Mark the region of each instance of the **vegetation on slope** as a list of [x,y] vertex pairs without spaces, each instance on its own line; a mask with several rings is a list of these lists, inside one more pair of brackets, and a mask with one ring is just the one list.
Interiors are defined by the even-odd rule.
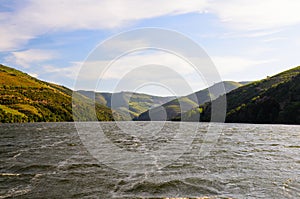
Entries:
[[135,117],[153,107],[156,107],[163,104],[168,102],[174,99],[176,97],[162,97],[149,95],[145,94],[128,92],[110,93],[101,93],[90,91],[77,91],[87,97],[94,100],[98,103],[109,107],[118,112],[120,116],[120,120],[124,120],[131,121]]
[[[65,87],[39,80],[17,70],[1,65],[0,66],[0,122],[48,122],[71,121],[75,120],[84,121],[89,121],[97,119],[101,121],[124,120],[157,120],[161,120],[165,110],[166,120],[174,120],[195,121],[200,114],[200,121],[210,121],[211,105],[210,100],[213,99],[217,103],[224,97],[214,92],[214,86],[210,88],[211,94],[207,88],[193,94],[175,99],[172,97],[159,97],[143,94],[127,92],[122,92],[113,94],[109,93],[96,93],[88,91],[82,91],[76,92],[76,98],[73,98],[73,102],[75,103],[76,111],[72,113],[72,97],[73,91]],[[227,101],[227,111],[226,122],[261,123],[271,123],[300,124],[300,66],[292,69],[262,80],[253,82],[245,82],[243,87],[241,83],[233,82],[224,82],[226,92],[230,92],[226,95]],[[111,103],[113,98],[114,105]]]
[[[73,121],[72,108],[72,95],[73,91],[65,87],[41,81],[17,70],[1,65],[0,66],[0,122],[50,122],[69,121]],[[91,112],[96,109],[98,120],[105,121],[109,121],[114,120],[110,109],[102,105],[98,104],[94,105],[91,100],[84,96],[76,98],[76,103],[79,107],[78,110],[82,109],[82,112]],[[81,119],[89,120],[94,119],[87,113],[85,118],[81,117]]]
[[[165,109],[166,115],[166,120],[175,120],[173,119],[188,111],[199,106],[199,105],[212,100],[215,99],[220,96],[218,89],[221,83],[217,83],[209,88],[199,91],[193,94],[176,99],[164,104],[160,107],[154,108],[143,113],[137,117],[133,119],[136,120],[146,121],[153,120],[159,120],[161,119],[162,111],[164,111]],[[225,81],[223,82],[225,89],[226,93],[231,91],[243,85],[243,84],[237,82],[229,81]]]
[[[271,123],[294,124],[300,124],[300,66],[297,67],[265,79],[248,84],[227,94],[227,111],[226,122],[247,123]],[[201,121],[210,121],[211,107],[209,103],[200,106],[203,110],[201,117]]]

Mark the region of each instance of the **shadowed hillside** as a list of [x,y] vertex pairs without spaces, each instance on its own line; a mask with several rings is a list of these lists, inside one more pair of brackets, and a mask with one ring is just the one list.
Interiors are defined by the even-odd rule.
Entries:
[[[259,81],[256,81],[239,88],[227,94],[227,111],[226,122],[245,123],[271,123],[294,124],[300,124],[300,66],[297,67],[268,78]],[[211,108],[211,104],[207,103],[198,107],[202,110],[201,117],[201,121],[210,121]],[[220,97],[216,102],[221,99]]]

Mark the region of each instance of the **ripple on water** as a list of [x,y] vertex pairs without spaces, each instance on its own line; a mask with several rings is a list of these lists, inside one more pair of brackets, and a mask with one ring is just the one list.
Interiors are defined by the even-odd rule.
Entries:
[[[190,148],[179,158],[156,173],[137,174],[133,173],[124,173],[102,164],[91,156],[81,143],[73,123],[43,123],[41,124],[1,125],[0,134],[0,152],[1,156],[0,163],[0,198],[10,197],[39,198],[58,198],[62,195],[66,198],[110,198],[115,195],[121,198],[135,198],[139,196],[150,198],[182,197],[199,198],[242,198],[246,197],[253,198],[299,198],[300,188],[299,178],[300,174],[299,146],[300,126],[264,125],[232,124],[224,124],[223,132],[207,157],[200,157],[199,153],[208,125],[204,124],[200,127]],[[103,128],[107,136],[115,145],[134,152],[143,153],[150,150],[157,150],[161,146],[169,143],[173,139],[176,126],[171,123],[167,122],[163,132],[159,133],[156,137],[144,136],[139,137],[139,132],[132,135],[123,132],[114,124],[105,122]],[[137,124],[141,126],[148,124],[142,122]],[[136,164],[143,164],[143,162],[136,162]],[[171,146],[175,148],[181,146]]]

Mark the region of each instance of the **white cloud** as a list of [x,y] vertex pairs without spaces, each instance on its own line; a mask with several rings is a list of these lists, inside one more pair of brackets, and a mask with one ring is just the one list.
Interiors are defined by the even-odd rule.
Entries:
[[234,38],[251,38],[262,37],[266,37],[278,33],[283,30],[277,29],[275,30],[258,30],[242,32],[231,32],[223,34],[220,36],[218,37],[227,39]]
[[174,0],[170,1],[166,0],[100,0],[42,0],[29,0],[25,3],[23,3],[12,11],[0,13],[0,51],[8,51],[15,50],[30,40],[48,32],[63,31],[69,31],[85,29],[91,30],[100,29],[111,29],[125,26],[137,21],[167,15],[175,15],[189,13],[193,12],[198,13],[208,12],[218,16],[222,24],[240,30],[275,29],[300,23],[300,0],[242,0],[226,0],[222,1],[218,0],[191,0],[187,2],[180,0]]
[[[120,58],[119,60],[97,61],[90,61],[88,60],[84,63],[78,63],[76,67],[71,67],[62,69],[58,68],[55,69],[51,67],[45,69],[46,72],[55,72],[60,75],[74,79],[75,75],[70,72],[74,71],[78,72],[81,65],[85,66],[79,73],[77,81],[79,83],[75,89],[94,89],[97,87],[98,90],[113,90],[121,79],[122,82],[118,90],[133,90],[134,86],[141,85],[146,82],[154,82],[168,85],[177,90],[182,95],[186,94],[190,92],[184,84],[186,83],[190,86],[192,90],[197,91],[207,86],[207,81],[209,77],[202,77],[203,74],[198,74],[191,65],[175,55],[159,51],[151,51],[147,53],[133,53]],[[236,74],[241,74],[241,78],[248,81],[249,71],[254,71],[269,63],[277,61],[273,59],[268,60],[252,59],[236,56],[213,56],[211,58],[215,65],[222,79],[233,80],[236,78],[239,79]],[[102,80],[99,88],[97,84],[98,80]],[[209,75],[213,75],[215,74],[205,73]],[[158,66],[162,66],[161,70]],[[100,73],[106,71],[102,74]]]
[[134,0],[75,0],[45,0],[41,1],[37,0],[30,0],[25,5],[12,12],[1,13],[0,18],[1,29],[0,30],[0,51],[8,51],[16,48],[25,43],[30,39],[34,38],[49,31],[69,31],[81,29],[108,29],[115,28],[130,24],[135,21],[145,19],[167,15],[172,15],[203,11],[206,4],[206,0],[192,0],[187,3],[180,0],[173,0],[172,2],[165,0],[154,0],[150,1]]
[[223,23],[233,28],[245,30],[263,29],[278,28],[298,24],[300,23],[300,14],[299,10],[300,6],[300,1],[298,0],[238,0],[232,0],[220,1],[214,0],[216,1],[211,1],[209,8],[210,12],[217,14]]
[[[160,51],[153,51],[149,51],[135,52],[122,57],[116,60],[111,60],[105,61],[101,60],[95,61],[91,61],[87,60],[84,64],[85,69],[81,75],[81,77],[89,79],[92,78],[99,78],[97,71],[102,70],[106,67],[108,67],[101,79],[115,79],[120,78],[136,68],[146,65],[159,65],[169,67],[170,69],[175,71],[179,74],[185,75],[195,72],[191,65],[184,60],[177,56],[173,54]],[[145,73],[149,73],[149,71],[145,71]]]
[[[99,60],[87,61],[83,63],[83,67],[80,71],[77,80],[76,90],[81,89],[94,89],[97,87],[98,90],[112,90],[120,83],[117,90],[133,90],[147,82],[156,82],[171,87],[181,95],[191,93],[191,89],[187,89],[189,84],[193,89],[198,90],[200,86],[203,87],[203,82],[201,78],[201,74],[197,74],[191,65],[181,58],[173,54],[161,51],[149,50],[150,51],[135,52],[127,55],[116,60],[107,60],[109,61]],[[102,80],[98,86],[98,80]]]
[[270,38],[264,39],[263,42],[268,42],[266,43],[271,42],[282,40],[286,40],[289,38],[285,37],[272,37]]
[[75,79],[80,69],[80,67],[82,63],[80,62],[73,62],[72,61],[71,66],[65,67],[56,67],[52,65],[45,65],[42,67],[42,71],[40,71],[40,74],[51,74],[52,76],[54,73],[57,79],[58,77],[62,79],[66,78]]
[[247,71],[248,69],[257,70],[254,68],[256,68],[263,64],[270,63],[275,61],[277,61],[273,59],[271,60],[256,60],[242,57],[234,56],[214,56],[213,55],[212,60],[217,68],[222,78],[230,76],[231,78],[235,76],[237,75],[235,74],[244,74],[243,72]]
[[11,52],[10,55],[5,58],[5,61],[9,63],[10,64],[19,66],[25,68],[29,68],[31,64],[37,63],[41,63],[41,62],[53,59],[56,57],[56,54],[52,51],[43,50],[39,49],[31,49],[29,50],[23,51]]

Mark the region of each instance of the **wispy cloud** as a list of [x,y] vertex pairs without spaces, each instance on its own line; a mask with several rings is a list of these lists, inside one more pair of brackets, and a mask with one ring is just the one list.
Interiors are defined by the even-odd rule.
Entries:
[[267,42],[265,43],[272,42],[282,40],[286,40],[289,38],[285,37],[269,37],[271,38],[264,39],[263,42]]
[[71,1],[67,0],[29,0],[25,5],[10,12],[0,13],[0,20],[1,27],[0,32],[0,51],[11,50],[16,48],[21,45],[25,44],[28,40],[36,37],[49,31],[69,31],[83,29],[109,29],[121,27],[132,23],[139,20],[168,15],[174,15],[195,12],[202,12],[206,4],[206,0],[193,0],[188,3],[178,0],[169,1],[165,0],[154,0],[150,1],[134,0],[125,1],[123,0],[75,0]]
[[[151,51],[134,52],[123,57],[121,57],[115,60],[92,60],[94,61],[87,60],[83,65],[86,70],[81,71],[83,72],[79,77],[88,79],[95,78],[100,78],[99,76],[100,74],[96,71],[105,71],[105,73],[101,75],[101,79],[114,79],[121,78],[128,73],[142,66],[149,65],[153,65],[169,67],[171,71],[172,70],[182,75],[186,75],[194,72],[193,67],[184,60],[177,56],[176,55],[160,51],[155,51],[149,50]],[[158,76],[164,74],[159,74],[159,71],[155,72],[158,74],[149,74],[149,71],[146,70],[144,76],[145,77],[148,75],[154,75]]]
[[229,75],[236,74],[242,74],[249,69],[256,70],[254,69],[264,64],[269,63],[277,61],[278,60],[273,59],[267,60],[258,60],[235,56],[213,56],[212,59],[218,70],[218,71],[222,77],[225,77]]
[[[140,85],[151,82],[154,82],[169,86],[171,88],[177,90],[176,93],[180,93],[180,95],[190,93],[192,89],[196,90],[203,86],[203,82],[200,76],[191,65],[181,58],[173,54],[161,51],[147,50],[148,51],[134,52],[123,57],[121,57],[116,60],[88,60],[82,64],[83,68],[79,71],[78,78],[74,80],[78,82],[77,89],[94,89],[97,87],[98,81],[101,81],[100,85],[97,89],[102,90],[109,87],[112,90],[118,86],[118,91],[123,90],[133,90]],[[191,85],[191,89],[188,89],[187,85]]]
[[82,63],[80,62],[74,62],[70,63],[70,66],[64,67],[58,67],[51,65],[45,65],[43,66],[41,72],[40,70],[40,74],[45,74],[54,75],[58,78],[62,78],[60,79],[66,78],[75,79],[78,74],[80,67]]
[[279,28],[300,23],[300,12],[299,14],[300,1],[296,0],[242,0],[244,1],[236,0],[226,0],[222,1],[210,1],[209,11],[216,14],[221,19],[222,23],[231,27],[235,29],[246,30],[268,29],[275,28]]
[[40,63],[41,63],[45,61],[51,60],[57,57],[56,53],[52,51],[37,49],[29,49],[31,50],[21,51],[11,52],[10,55],[5,58],[5,61],[11,65],[16,65],[20,67],[27,68],[29,68],[31,64]]
[[[100,0],[75,0],[71,1],[67,0],[29,0],[19,6],[6,12],[0,12],[0,51],[8,51],[15,50],[30,40],[46,33],[60,31],[89,30],[95,30],[112,29],[130,25],[140,20],[169,15],[176,15],[190,13],[209,13],[217,16],[220,20],[220,24],[236,30],[262,30],[275,29],[300,23],[300,13],[298,10],[300,6],[300,1],[296,0],[246,0],[242,1],[238,0],[226,0],[222,1],[214,0],[190,0],[188,3],[181,0],[172,0],[171,2],[167,0]],[[262,33],[265,34],[265,31],[260,33],[254,33],[249,36],[258,36]]]
[[75,80],[79,70],[80,70],[81,62],[71,62],[66,64],[66,66],[56,66],[51,64],[40,65],[40,67],[36,68],[35,68],[34,72],[26,72],[30,75],[34,77],[37,77],[45,81],[57,84],[66,86],[70,88],[73,88],[74,84],[74,80]]

